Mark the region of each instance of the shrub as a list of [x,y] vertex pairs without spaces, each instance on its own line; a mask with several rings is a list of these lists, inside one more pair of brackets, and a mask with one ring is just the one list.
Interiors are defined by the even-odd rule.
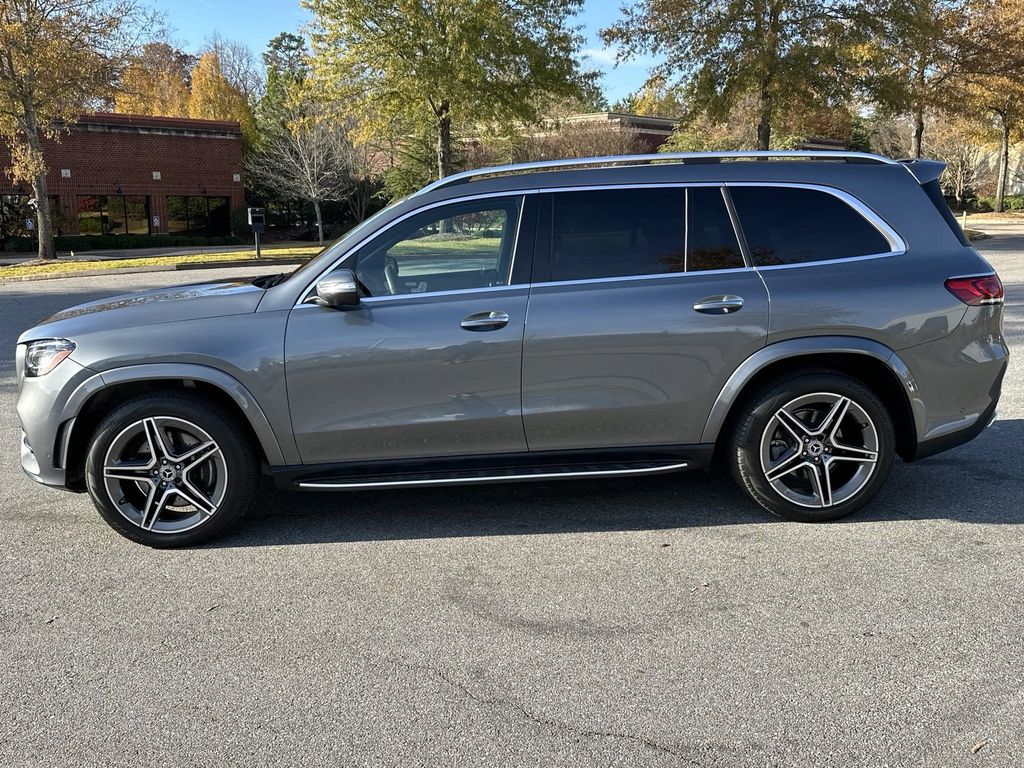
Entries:
[[225,237],[215,236],[209,238],[207,244],[211,246],[221,246],[225,244]]

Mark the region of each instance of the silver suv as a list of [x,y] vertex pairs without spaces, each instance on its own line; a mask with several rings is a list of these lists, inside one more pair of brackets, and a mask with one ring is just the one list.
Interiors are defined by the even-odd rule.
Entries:
[[206,541],[237,522],[253,499],[261,471],[285,489],[338,490],[653,474],[706,467],[718,455],[753,499],[772,513],[797,521],[828,521],[858,510],[880,490],[897,455],[909,462],[973,439],[993,418],[1009,354],[1001,332],[1003,289],[990,265],[968,244],[940,194],[941,163],[832,152],[684,154],[601,158],[482,169],[446,178],[381,211],[290,275],[141,292],[66,309],[20,336],[17,353],[23,467],[37,482],[87,493],[116,532],[156,548]]

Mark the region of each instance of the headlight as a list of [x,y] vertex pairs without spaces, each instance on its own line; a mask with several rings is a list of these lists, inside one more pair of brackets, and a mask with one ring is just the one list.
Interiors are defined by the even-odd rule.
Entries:
[[65,339],[46,339],[28,343],[26,347],[25,362],[25,376],[30,377],[43,376],[51,371],[74,351],[76,346],[72,341]]

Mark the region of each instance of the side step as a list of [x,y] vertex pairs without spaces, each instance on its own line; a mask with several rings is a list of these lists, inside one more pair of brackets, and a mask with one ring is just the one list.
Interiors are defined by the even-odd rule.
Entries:
[[662,461],[624,462],[612,464],[577,464],[560,467],[556,466],[528,466],[488,469],[455,470],[386,475],[374,475],[325,477],[295,482],[296,487],[308,490],[352,490],[493,483],[507,482],[658,474],[684,470],[690,467],[692,463],[685,461],[676,461],[669,463]]

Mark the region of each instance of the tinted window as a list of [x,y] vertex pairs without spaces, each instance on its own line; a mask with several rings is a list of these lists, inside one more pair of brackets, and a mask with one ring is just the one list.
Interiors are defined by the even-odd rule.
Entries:
[[560,193],[554,194],[551,279],[555,281],[680,272],[685,271],[684,233],[685,190],[680,188],[665,189],[631,189]]
[[688,192],[687,271],[695,271],[742,268],[744,264],[733,226],[720,187],[692,187]]
[[891,251],[889,243],[874,227],[849,205],[829,193],[809,189],[768,187],[730,187],[730,191],[755,267],[826,260],[883,253]]
[[359,253],[356,275],[372,296],[410,294],[489,287],[508,284],[521,199],[509,197],[454,205],[425,212],[397,225]]

